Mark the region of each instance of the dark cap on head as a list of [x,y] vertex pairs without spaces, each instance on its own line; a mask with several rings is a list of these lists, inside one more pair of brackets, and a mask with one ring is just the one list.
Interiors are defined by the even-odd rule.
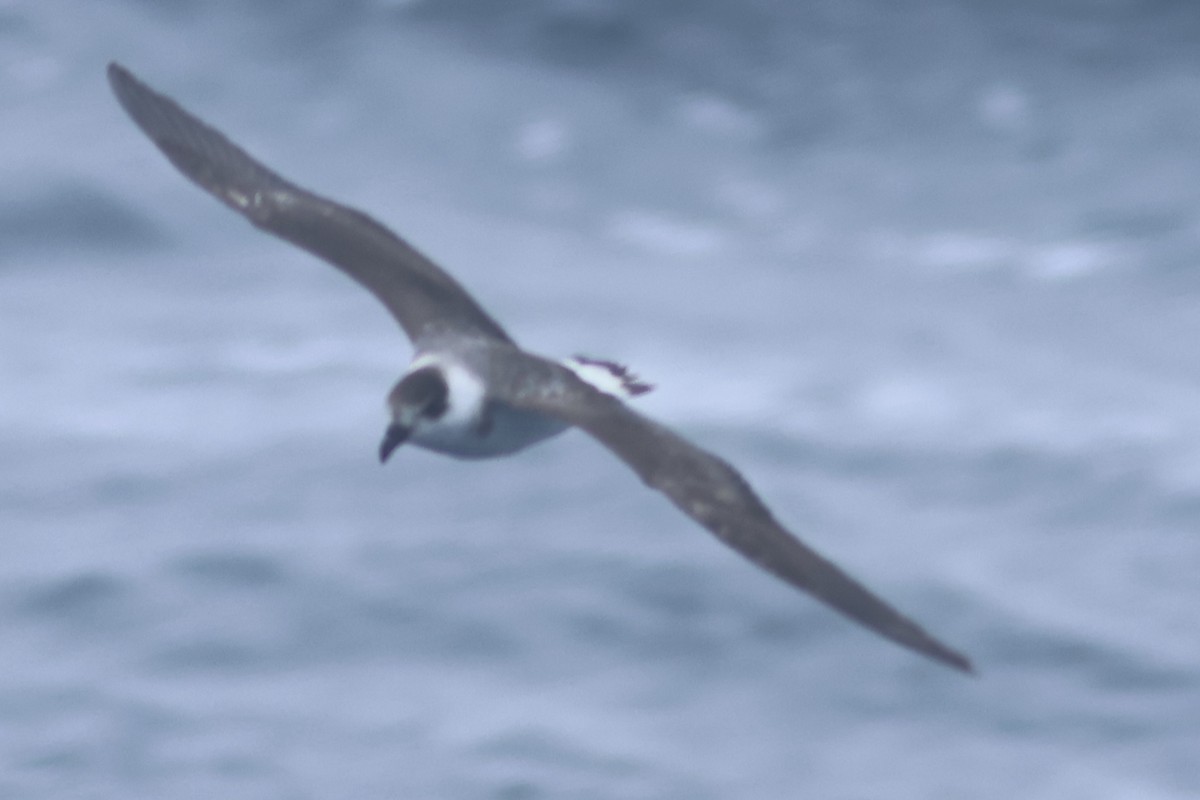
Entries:
[[433,420],[440,418],[448,409],[448,386],[442,372],[435,367],[424,367],[407,374],[400,380],[389,395],[388,402],[393,419],[387,429],[379,450],[380,461],[385,463],[394,450],[409,438],[418,419],[422,417]]
[[448,406],[448,386],[445,378],[440,369],[430,366],[416,370],[405,375],[393,389],[389,397],[389,404],[395,417],[401,412],[407,410],[430,419],[437,419],[444,414]]

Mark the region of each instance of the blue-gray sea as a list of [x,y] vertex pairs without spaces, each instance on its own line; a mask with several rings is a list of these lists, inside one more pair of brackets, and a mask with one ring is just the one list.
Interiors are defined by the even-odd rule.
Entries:
[[[0,798],[434,799],[1179,799],[1200,797],[1200,19],[1192,2],[490,0],[218,1],[50,0],[0,5]],[[178,175],[113,102],[103,70],[115,58],[301,184],[369,211],[445,264],[525,346],[557,357],[580,353],[621,359],[658,387],[639,406],[737,464],[791,529],[977,662],[979,677],[964,677],[883,641],[750,566],[677,512],[595,442],[575,432],[511,458],[470,464],[406,447],[384,468],[376,460],[385,394],[410,358],[408,342],[371,296],[325,264],[254,229]]]

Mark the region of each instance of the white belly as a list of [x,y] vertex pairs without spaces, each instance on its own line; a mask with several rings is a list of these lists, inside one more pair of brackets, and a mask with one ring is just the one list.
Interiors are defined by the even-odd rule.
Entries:
[[490,407],[483,423],[448,413],[443,419],[419,425],[410,438],[410,442],[426,449],[461,458],[486,458],[511,454],[564,431],[569,426],[561,421],[539,414],[511,409],[507,406],[497,404]]
[[[487,401],[484,383],[473,370],[444,353],[422,353],[410,364],[410,371],[435,363],[446,379],[448,390],[448,407],[443,415],[434,420],[421,418],[407,441],[426,449],[461,458],[486,458],[510,454],[563,432],[569,425],[551,417]],[[648,391],[649,387],[618,364],[601,360],[576,357],[563,363],[580,377],[600,390],[623,399]]]

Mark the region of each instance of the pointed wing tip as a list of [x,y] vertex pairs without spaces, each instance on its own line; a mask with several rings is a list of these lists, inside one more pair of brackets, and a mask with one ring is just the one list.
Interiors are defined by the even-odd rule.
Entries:
[[107,67],[106,73],[110,86],[123,105],[131,90],[135,88],[142,88],[141,84],[132,73],[117,61],[110,61]]
[[822,601],[868,630],[883,637],[915,654],[922,656],[943,666],[973,677],[979,676],[973,663],[969,658],[932,635],[910,618],[868,593],[866,597],[879,604],[868,614],[862,613],[863,609],[837,602],[841,597],[815,595]]
[[979,674],[971,660],[961,654],[947,648],[938,651],[936,654],[930,654],[934,658],[944,665],[957,670],[968,676],[978,678]]
[[972,661],[966,656],[944,644],[911,622],[911,627],[902,635],[883,634],[897,643],[938,663],[973,677],[979,677]]
[[155,142],[159,142],[160,126],[153,124],[162,112],[164,106],[171,102],[138,79],[132,72],[116,61],[111,61],[107,68],[107,77],[111,88],[120,105],[136,124]]

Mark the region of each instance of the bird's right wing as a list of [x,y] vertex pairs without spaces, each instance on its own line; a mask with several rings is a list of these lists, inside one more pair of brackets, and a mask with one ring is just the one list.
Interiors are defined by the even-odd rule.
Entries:
[[365,214],[302,189],[268,169],[220,133],[165,96],[150,88],[115,62],[108,67],[109,82],[122,106],[150,139],[183,174],[254,224],[328,261],[372,292],[388,309],[413,341],[428,334],[460,334],[510,342],[508,335],[455,280],[407,242]]
[[615,398],[594,389],[560,366],[524,354],[521,365],[505,369],[506,374],[524,376],[520,381],[495,383],[503,401],[517,407],[539,411],[580,427],[625,461],[649,486],[663,493],[683,512],[755,564],[890,640],[958,670],[973,672],[969,659],[942,643],[782,527],[738,471],[728,463],[637,412]]

